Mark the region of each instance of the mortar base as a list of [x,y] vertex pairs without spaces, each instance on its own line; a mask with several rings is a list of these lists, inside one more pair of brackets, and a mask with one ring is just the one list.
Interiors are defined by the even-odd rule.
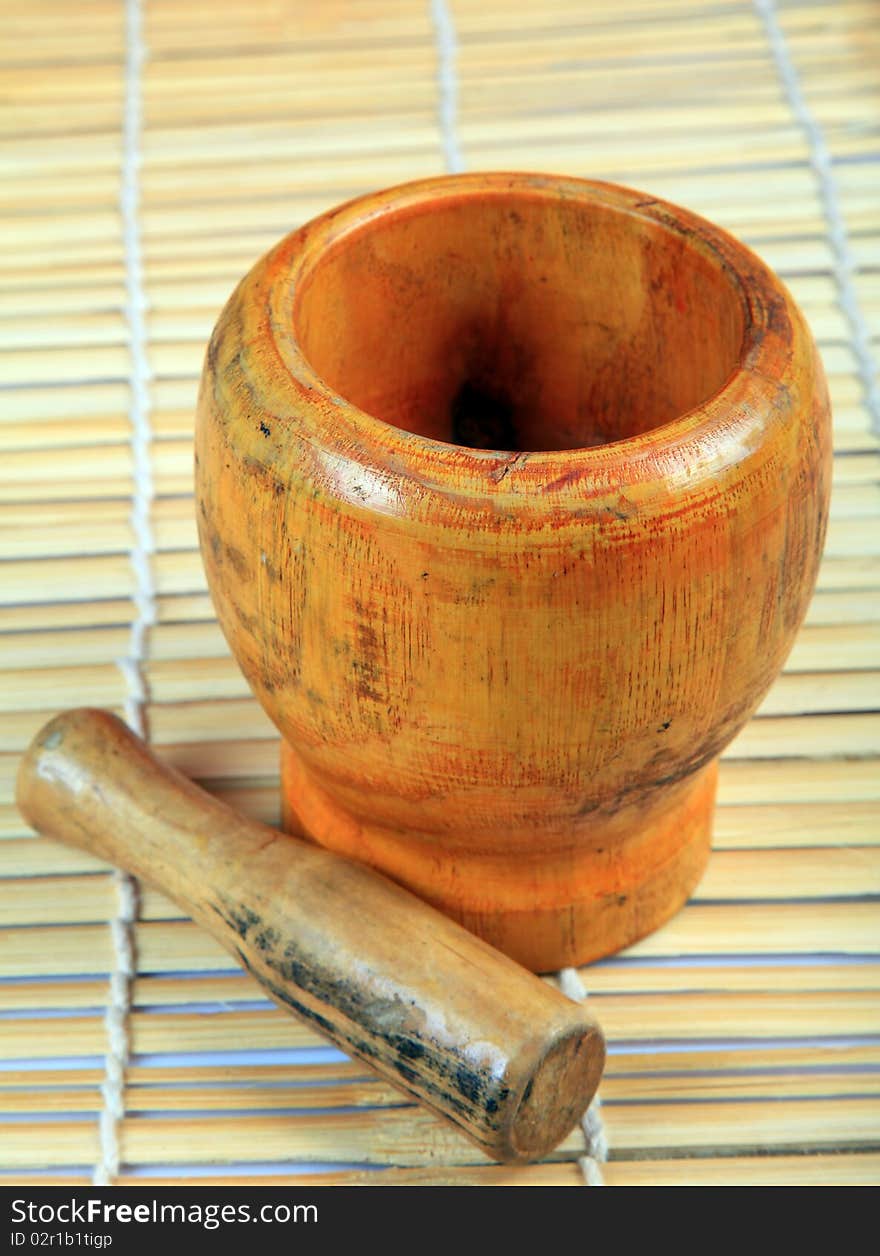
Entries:
[[544,835],[540,851],[468,849],[468,845],[432,834],[409,834],[358,822],[310,778],[297,753],[282,741],[282,822],[285,830],[378,869],[534,972],[546,972],[583,964],[621,950],[660,927],[683,906],[701,878],[709,855],[717,778],[717,760],[681,782],[656,790],[647,801],[627,805],[610,815],[595,813],[567,833]]

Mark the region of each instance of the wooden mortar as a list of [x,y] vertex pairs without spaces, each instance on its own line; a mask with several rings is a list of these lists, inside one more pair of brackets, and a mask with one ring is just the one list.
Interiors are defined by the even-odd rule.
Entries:
[[659,925],[684,904],[708,857],[718,755],[753,713],[783,664],[811,596],[823,543],[830,485],[830,413],[823,371],[808,327],[784,286],[747,248],[704,220],[666,203],[613,185],[525,174],[478,174],[422,181],[351,202],[283,239],[241,282],[220,317],[208,349],[198,407],[196,473],[200,537],[211,591],[227,639],[254,691],[282,733],[286,828],[380,869],[515,958],[538,971],[583,962],[623,947]]

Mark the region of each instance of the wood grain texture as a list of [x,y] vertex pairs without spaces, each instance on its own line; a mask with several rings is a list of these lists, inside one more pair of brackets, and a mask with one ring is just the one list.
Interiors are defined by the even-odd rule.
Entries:
[[197,505],[202,552],[221,625],[249,683],[284,737],[282,769],[287,827],[387,872],[522,962],[542,971],[616,951],[665,921],[694,889],[708,854],[717,757],[755,710],[787,656],[815,585],[826,530],[831,466],[829,407],[824,376],[810,332],[786,289],[752,253],[706,221],[655,198],[610,185],[534,175],[497,174],[423,181],[355,201],[291,234],[253,268],[226,305],[207,350],[196,425]]

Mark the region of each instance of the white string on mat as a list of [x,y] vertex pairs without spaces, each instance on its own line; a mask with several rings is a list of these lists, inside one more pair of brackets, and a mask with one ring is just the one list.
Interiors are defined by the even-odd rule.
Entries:
[[[134,577],[133,612],[128,654],[116,661],[126,685],[125,718],[132,730],[145,739],[148,734],[148,683],[144,668],[149,628],[156,622],[156,594],[150,562],[154,549],[151,525],[151,511],[154,494],[151,463],[150,374],[148,359],[141,239],[139,226],[142,111],[142,70],[146,55],[142,32],[141,0],[125,0],[126,45],[120,204],[125,264],[125,313],[130,361],[129,399],[133,484],[131,516],[132,538],[130,557]],[[111,973],[105,1023],[107,1042],[99,1132],[100,1154],[92,1175],[94,1185],[111,1185],[120,1170],[119,1127],[125,1112],[125,1075],[130,1053],[129,1023],[132,981],[136,973],[134,928],[137,916],[137,885],[132,878],[118,870],[114,875],[119,905],[111,924],[114,969]]]
[[[147,352],[146,310],[140,225],[140,188],[142,112],[142,69],[147,54],[142,35],[141,0],[126,0],[126,43],[123,153],[120,198],[125,266],[125,311],[131,368],[129,413],[131,432],[133,488],[131,519],[133,541],[130,556],[135,578],[133,618],[128,660],[133,666],[126,673],[131,698],[126,707],[126,719],[139,736],[146,736],[145,715],[146,694],[142,671],[148,629],[156,620],[156,597],[151,565],[154,548],[151,525],[151,512],[154,493],[151,460],[150,382],[151,376]],[[131,673],[134,669],[142,675],[139,683]]]
[[124,1116],[125,1073],[129,1055],[128,1019],[131,1005],[131,982],[135,973],[133,928],[137,913],[137,888],[131,877],[117,871],[114,878],[118,896],[117,913],[111,924],[115,970],[111,973],[108,1003],[105,1015],[107,1046],[102,1094],[103,1104],[99,1120],[100,1158],[93,1171],[92,1184],[99,1186],[112,1184],[119,1171],[120,1161],[118,1126]]
[[[597,1092],[580,1123],[586,1146],[586,1154],[578,1159],[586,1186],[606,1186],[602,1166],[608,1160],[609,1146],[601,1110],[601,1100]],[[574,1001],[581,1003],[587,999],[588,993],[576,969],[570,967],[559,970],[558,981],[561,992]]]
[[776,69],[790,108],[808,143],[811,167],[815,173],[827,227],[827,234],[833,257],[832,270],[838,293],[838,301],[849,326],[859,376],[864,392],[865,403],[874,432],[880,435],[880,387],[877,376],[878,366],[872,350],[870,330],[861,308],[854,281],[858,268],[850,244],[832,159],[823,130],[807,101],[784,34],[778,19],[775,0],[753,0],[755,9],[762,22]]
[[457,132],[459,85],[457,71],[458,43],[454,24],[447,0],[431,0],[431,13],[437,51],[439,95],[439,116],[446,168],[449,173],[459,173],[465,169]]

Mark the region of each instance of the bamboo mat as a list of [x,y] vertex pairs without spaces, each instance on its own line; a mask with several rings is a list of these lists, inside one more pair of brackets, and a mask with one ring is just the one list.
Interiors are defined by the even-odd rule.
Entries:
[[0,1182],[181,1181],[512,1183],[581,1186],[594,1179],[580,1128],[544,1164],[515,1170],[490,1167],[463,1140],[269,1005],[213,942],[150,889],[134,903],[128,883],[94,861],[30,833],[13,807],[13,776],[24,744],[51,713],[70,704],[106,705],[147,729],[161,754],[242,810],[271,822],[278,818],[277,738],[231,660],[212,614],[197,549],[191,488],[193,402],[203,349],[222,301],[257,256],[299,222],[354,194],[446,169],[527,168],[613,179],[684,204],[721,223],[752,245],[789,283],[820,341],[833,395],[836,456],[831,524],[816,597],[782,678],[723,760],[715,855],[694,899],[671,924],[622,955],[578,974],[612,1044],[601,1108],[610,1149],[606,1183],[873,1183],[880,1179],[880,406],[875,375],[880,304],[880,12],[872,0],[774,3],[770,0],[547,0],[533,7],[501,0],[89,0],[2,0],[0,306],[0,644]]

